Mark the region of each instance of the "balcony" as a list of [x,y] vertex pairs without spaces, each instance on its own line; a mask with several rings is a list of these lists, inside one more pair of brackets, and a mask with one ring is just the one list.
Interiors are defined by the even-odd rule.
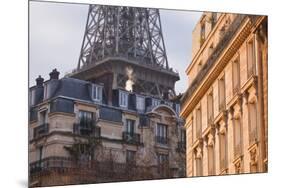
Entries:
[[75,123],[73,126],[73,130],[74,134],[77,134],[83,136],[93,136],[97,138],[99,138],[101,134],[101,130],[100,127],[97,126],[96,127],[94,122],[90,123],[86,123],[88,124],[82,123]]
[[40,175],[40,173],[46,174],[44,173],[48,173],[52,171],[62,171],[66,172],[68,169],[70,172],[74,172],[81,175],[85,175],[85,173],[90,173],[92,177],[93,176],[103,177],[112,175],[114,173],[125,176],[127,172],[126,166],[127,165],[123,163],[119,163],[111,161],[103,161],[103,162],[95,160],[75,160],[74,158],[66,157],[51,156],[31,163],[29,165],[30,176],[36,175]]
[[36,161],[32,163],[30,163],[29,167],[30,173],[31,175],[39,172],[48,170],[58,168],[73,168],[74,166],[74,162],[70,158],[64,157],[50,157]]
[[180,141],[178,142],[177,151],[180,152],[185,153],[186,149],[186,142],[184,141]]
[[47,134],[48,134],[49,130],[49,124],[47,123],[45,123],[39,126],[34,128],[33,134],[33,138],[36,139],[41,137]]
[[156,143],[163,144],[163,145],[167,145],[168,143],[168,138],[166,137],[160,136],[156,136],[155,139],[156,139]]
[[131,132],[123,132],[122,137],[125,142],[131,144],[140,144],[140,134],[138,134]]

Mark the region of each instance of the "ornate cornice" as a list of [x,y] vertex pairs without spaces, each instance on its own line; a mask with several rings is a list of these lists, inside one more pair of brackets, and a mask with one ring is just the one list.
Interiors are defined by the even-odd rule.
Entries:
[[249,21],[252,19],[246,15],[240,16],[236,17],[230,26],[226,34],[214,50],[213,54],[209,58],[202,69],[190,85],[190,86],[181,99],[182,105],[182,111],[181,116],[184,117],[188,115],[192,110],[194,105],[196,105],[205,92],[213,82],[213,81],[224,68],[231,57],[232,57],[242,44],[250,33],[250,30],[253,25],[253,21]]

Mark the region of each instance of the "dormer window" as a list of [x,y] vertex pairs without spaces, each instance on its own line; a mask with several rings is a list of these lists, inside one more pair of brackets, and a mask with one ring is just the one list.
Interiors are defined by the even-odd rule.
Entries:
[[103,101],[102,100],[102,91],[103,87],[98,85],[93,84],[92,87],[92,100],[99,102]]
[[152,98],[152,107],[155,107],[161,104],[159,103],[162,102],[158,99]]
[[30,106],[36,105],[35,104],[35,89],[34,89],[29,92],[30,96],[29,95],[30,99],[29,97]]
[[48,97],[48,84],[46,82],[44,85],[44,97],[42,98],[47,99]]
[[136,96],[136,109],[140,111],[144,111],[145,109],[145,98],[141,96]]
[[127,108],[128,106],[128,93],[124,91],[120,91],[119,94],[119,106],[122,107]]

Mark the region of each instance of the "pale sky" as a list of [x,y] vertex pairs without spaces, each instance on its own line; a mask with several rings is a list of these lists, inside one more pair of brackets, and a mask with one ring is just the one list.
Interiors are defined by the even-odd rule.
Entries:
[[[34,2],[30,1],[30,9],[29,58],[29,82],[30,86],[35,85],[35,80],[40,74],[45,80],[49,80],[49,74],[55,67],[61,73],[60,78],[66,73],[77,67],[79,55],[82,44],[88,9],[88,5],[84,4],[72,4],[45,2]],[[185,70],[191,61],[191,38],[192,30],[202,14],[202,12],[170,10],[160,10],[161,23],[169,66],[178,71],[180,75],[180,79],[176,84],[175,88],[177,93],[183,93],[187,88],[187,77],[185,73]]]

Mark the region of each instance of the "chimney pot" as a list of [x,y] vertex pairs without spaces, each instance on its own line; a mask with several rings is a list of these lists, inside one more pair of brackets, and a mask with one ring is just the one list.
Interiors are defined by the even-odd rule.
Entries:
[[43,84],[44,80],[41,76],[40,74],[36,80],[36,85],[39,86],[43,86]]
[[58,79],[59,77],[60,72],[57,71],[57,69],[53,69],[51,73],[49,73],[50,77],[50,79]]

